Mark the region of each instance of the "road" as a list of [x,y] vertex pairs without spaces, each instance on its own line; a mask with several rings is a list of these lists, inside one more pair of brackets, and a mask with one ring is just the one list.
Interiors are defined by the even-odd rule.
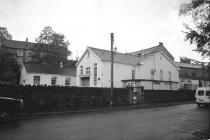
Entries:
[[208,132],[208,108],[199,108],[194,104],[182,104],[184,105],[179,105],[159,107],[126,110],[110,111],[99,112],[91,113],[80,113],[49,116],[19,120],[11,124],[0,124],[0,140],[154,140],[182,140],[196,140],[201,138],[200,132]]

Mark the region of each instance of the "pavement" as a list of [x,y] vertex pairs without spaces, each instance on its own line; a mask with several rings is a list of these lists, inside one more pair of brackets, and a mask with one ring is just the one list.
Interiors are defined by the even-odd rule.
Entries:
[[188,103],[186,104],[178,104],[152,107],[128,109],[108,110],[92,112],[86,112],[55,114],[47,115],[42,117],[28,118],[23,118],[12,123],[8,124],[0,124],[0,140],[72,140],[154,140],[198,140],[206,138],[210,138],[209,133],[209,127],[208,123],[209,119],[209,108],[199,108],[193,103]]
[[193,101],[186,101],[182,102],[177,102],[161,103],[155,103],[145,104],[141,104],[125,106],[122,107],[122,106],[106,108],[101,108],[85,109],[74,110],[58,111],[42,112],[26,113],[22,113],[17,115],[16,117],[18,120],[21,119],[30,118],[46,116],[53,115],[65,114],[80,113],[94,112],[109,111],[122,110],[126,110],[141,108],[150,108],[164,106],[169,106],[183,104],[191,104],[195,102]]

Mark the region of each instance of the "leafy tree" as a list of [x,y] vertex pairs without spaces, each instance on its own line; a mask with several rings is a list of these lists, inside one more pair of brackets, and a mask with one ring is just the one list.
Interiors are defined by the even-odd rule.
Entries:
[[180,7],[179,11],[180,15],[184,16],[191,17],[192,21],[193,21],[192,25],[186,24],[184,24],[184,25],[186,29],[185,33],[186,35],[186,40],[190,41],[191,44],[195,44],[197,49],[195,50],[198,51],[204,57],[210,56],[210,1],[206,0],[192,0],[188,3],[183,3]]
[[12,39],[12,35],[10,34],[8,33],[10,32],[8,32],[6,27],[0,27],[0,38],[11,40]]
[[64,64],[66,64],[68,60],[68,55],[69,57],[71,53],[72,52],[68,50],[69,43],[68,40],[65,40],[65,36],[64,35],[60,33],[56,33],[50,26],[46,26],[42,31],[39,36],[40,37],[36,38],[36,43],[33,47],[33,53],[32,58],[33,62],[37,63],[46,64],[58,64],[61,62]]
[[2,49],[0,49],[0,82],[13,84],[17,84],[19,83],[20,73],[20,67],[17,62],[14,56],[15,55],[10,52]]

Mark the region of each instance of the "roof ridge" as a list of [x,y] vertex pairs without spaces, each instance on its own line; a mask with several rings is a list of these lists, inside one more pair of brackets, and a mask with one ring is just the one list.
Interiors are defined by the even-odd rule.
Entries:
[[[15,40],[11,39],[13,40],[4,39],[4,40],[9,41],[20,42],[25,43],[27,42],[25,41]],[[30,42],[28,41],[27,43],[31,43],[35,44],[35,42]]]
[[[137,57],[139,57],[128,53],[114,52],[118,54],[119,54],[132,56]],[[88,48],[90,48],[91,50],[91,48],[103,51],[111,52],[111,51],[103,49],[92,47],[88,46]]]
[[150,48],[142,49],[138,51],[130,52],[131,53],[141,52],[144,51],[149,50],[153,48],[159,47],[159,45],[151,47]]

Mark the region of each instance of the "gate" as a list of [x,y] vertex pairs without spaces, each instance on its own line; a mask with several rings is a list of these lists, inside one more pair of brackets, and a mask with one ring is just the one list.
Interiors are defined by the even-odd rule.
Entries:
[[130,104],[136,105],[137,104],[144,104],[144,88],[142,87],[127,87],[129,90],[129,100]]

